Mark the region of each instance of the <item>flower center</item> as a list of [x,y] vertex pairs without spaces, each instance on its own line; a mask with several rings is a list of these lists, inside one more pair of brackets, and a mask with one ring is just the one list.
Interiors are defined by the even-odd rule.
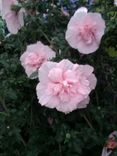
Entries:
[[62,83],[63,87],[66,88],[71,86],[68,81],[64,80]]
[[39,67],[43,62],[45,60],[43,56],[39,56],[38,54],[33,54],[35,53],[31,54],[26,58],[26,65],[28,65],[34,67]]
[[94,26],[91,26],[87,24],[82,28],[80,28],[80,35],[83,40],[88,44],[91,44],[95,38],[94,32],[95,32]]
[[48,75],[50,82],[48,86],[48,90],[51,94],[56,95],[60,97],[69,97],[75,95],[77,93],[77,89],[78,79],[76,75],[76,72],[74,70],[70,70],[64,71],[59,68],[53,68],[49,73]]
[[59,94],[57,95],[62,95],[63,94],[64,95],[65,94],[69,96],[71,95],[71,96],[75,94],[76,93],[76,89],[74,83],[73,81],[73,83],[66,80],[62,80],[64,81],[58,83],[54,85],[53,90],[53,91],[55,95]]

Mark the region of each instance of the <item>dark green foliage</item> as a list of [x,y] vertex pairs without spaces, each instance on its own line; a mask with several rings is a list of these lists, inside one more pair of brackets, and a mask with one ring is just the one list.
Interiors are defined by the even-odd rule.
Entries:
[[[102,40],[100,47],[95,53],[88,55],[82,55],[77,52],[77,50],[71,49],[65,40],[65,31],[70,17],[63,16],[59,4],[56,9],[51,6],[51,1],[46,2],[30,0],[22,4],[22,5],[31,12],[25,19],[25,26],[19,31],[17,35],[12,35],[6,38],[5,39],[4,26],[0,20],[0,99],[0,156],[90,156],[100,156],[104,144],[108,136],[112,131],[117,130],[117,43],[116,39],[117,33],[117,7],[114,7],[112,2],[105,0],[98,0],[95,5],[89,9],[95,11],[102,13],[107,25],[106,33]],[[56,62],[66,57],[75,63],[88,64],[94,66],[96,75],[98,82],[96,89],[92,93],[90,103],[86,109],[81,110],[77,110],[67,115],[41,106],[38,103],[35,90],[38,80],[29,80],[20,64],[19,58],[26,48],[28,44],[34,43],[38,40],[40,40],[44,43],[50,45],[56,51],[57,55]],[[79,1],[78,6],[86,5],[85,1]],[[43,13],[48,13],[47,22],[43,17]],[[32,14],[36,11],[40,11],[38,15]],[[117,156],[117,151],[114,152],[112,156]],[[69,5],[66,0],[65,5]]]

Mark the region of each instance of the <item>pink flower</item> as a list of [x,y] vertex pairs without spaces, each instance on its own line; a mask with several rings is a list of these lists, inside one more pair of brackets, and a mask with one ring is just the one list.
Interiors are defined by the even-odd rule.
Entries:
[[71,47],[78,49],[79,52],[84,54],[88,54],[94,52],[99,48],[100,42],[105,30],[105,23],[103,19],[102,18],[100,13],[87,13],[87,9],[83,7],[79,9],[75,12],[75,13],[71,18],[68,24],[67,30],[66,33],[66,39]]
[[[27,73],[28,77],[30,77],[34,72],[38,72],[37,71],[42,64],[43,63],[48,60],[53,58],[54,56],[55,58],[55,52],[51,50],[48,46],[44,45],[40,42],[38,42],[35,44],[28,45],[26,50],[22,55],[20,58],[21,63],[24,68],[26,73]],[[37,77],[35,76],[31,77],[33,78]]]
[[0,15],[1,17],[2,5],[2,1],[0,1]]
[[101,156],[108,156],[112,154],[113,150],[117,149],[117,143],[116,139],[117,135],[117,131],[113,131],[108,137],[108,139],[106,143],[103,148]]
[[95,88],[96,84],[97,81],[95,76],[92,72],[94,70],[92,66],[88,65],[82,65],[74,64],[68,60],[62,60],[62,61],[58,63],[54,62],[47,62],[42,65],[39,70],[39,76],[40,84],[39,82],[36,89],[37,93],[37,96],[41,105],[44,106],[51,108],[55,108],[59,111],[66,113],[64,114],[71,112],[76,109],[79,108],[85,108],[89,102],[89,95],[91,91]]
[[8,29],[10,33],[15,34],[17,34],[18,30],[24,25],[23,15],[24,17],[24,9],[21,9],[17,12],[13,11],[12,8],[13,5],[17,5],[18,3],[18,1],[16,0],[2,0],[2,8],[1,15],[2,13],[2,18],[5,19],[7,26]]

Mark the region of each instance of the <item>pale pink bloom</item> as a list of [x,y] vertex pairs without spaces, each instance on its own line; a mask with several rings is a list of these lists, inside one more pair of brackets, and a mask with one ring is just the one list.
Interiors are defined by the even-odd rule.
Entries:
[[18,3],[18,1],[16,0],[2,0],[2,11],[1,9],[2,18],[5,19],[7,26],[8,29],[10,33],[15,34],[17,34],[18,30],[24,25],[23,15],[24,17],[24,9],[21,9],[17,12],[13,11],[12,8],[13,5],[17,5]]
[[2,5],[2,1],[0,1],[0,15],[1,17]]
[[116,139],[117,135],[117,131],[113,131],[109,136],[107,142],[107,143],[108,144],[104,145],[101,156],[107,156],[111,155],[113,150],[116,148],[117,148],[117,143]]
[[[54,56],[55,58],[55,52],[47,46],[41,43],[42,42],[37,42],[37,43],[29,45],[28,45],[26,50],[22,55],[20,58],[21,63],[24,68],[26,73],[28,76],[29,78],[34,72],[38,72],[37,71],[42,64],[43,63],[48,60],[53,58]],[[31,77],[33,78],[37,77],[35,76]]]
[[62,60],[62,61],[58,63],[54,62],[47,62],[42,65],[39,70],[39,82],[36,89],[39,102],[42,106],[45,106],[51,108],[55,108],[59,111],[66,113],[64,114],[71,112],[76,109],[79,108],[85,108],[89,102],[89,95],[91,91],[95,88],[96,84],[97,81],[95,76],[92,72],[94,70],[92,66],[88,65],[82,65],[74,64],[68,60]]
[[71,18],[68,24],[67,30],[66,33],[66,39],[71,47],[72,47],[78,50],[80,53],[87,54],[94,52],[99,48],[100,43],[101,39],[104,34],[105,28],[105,22],[102,18],[100,13],[88,13],[86,8],[82,7],[83,8],[78,9],[75,13]]
[[84,7],[82,7],[80,8],[75,11],[75,15],[78,13],[87,13],[88,11],[88,9]]

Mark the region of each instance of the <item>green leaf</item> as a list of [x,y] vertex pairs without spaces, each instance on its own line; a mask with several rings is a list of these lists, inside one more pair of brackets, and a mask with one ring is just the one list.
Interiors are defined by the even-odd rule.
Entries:
[[34,79],[38,77],[38,72],[36,71],[32,73],[30,77],[30,79]]
[[117,50],[114,49],[116,48],[111,47],[110,46],[107,50],[109,56],[112,57],[117,57]]

